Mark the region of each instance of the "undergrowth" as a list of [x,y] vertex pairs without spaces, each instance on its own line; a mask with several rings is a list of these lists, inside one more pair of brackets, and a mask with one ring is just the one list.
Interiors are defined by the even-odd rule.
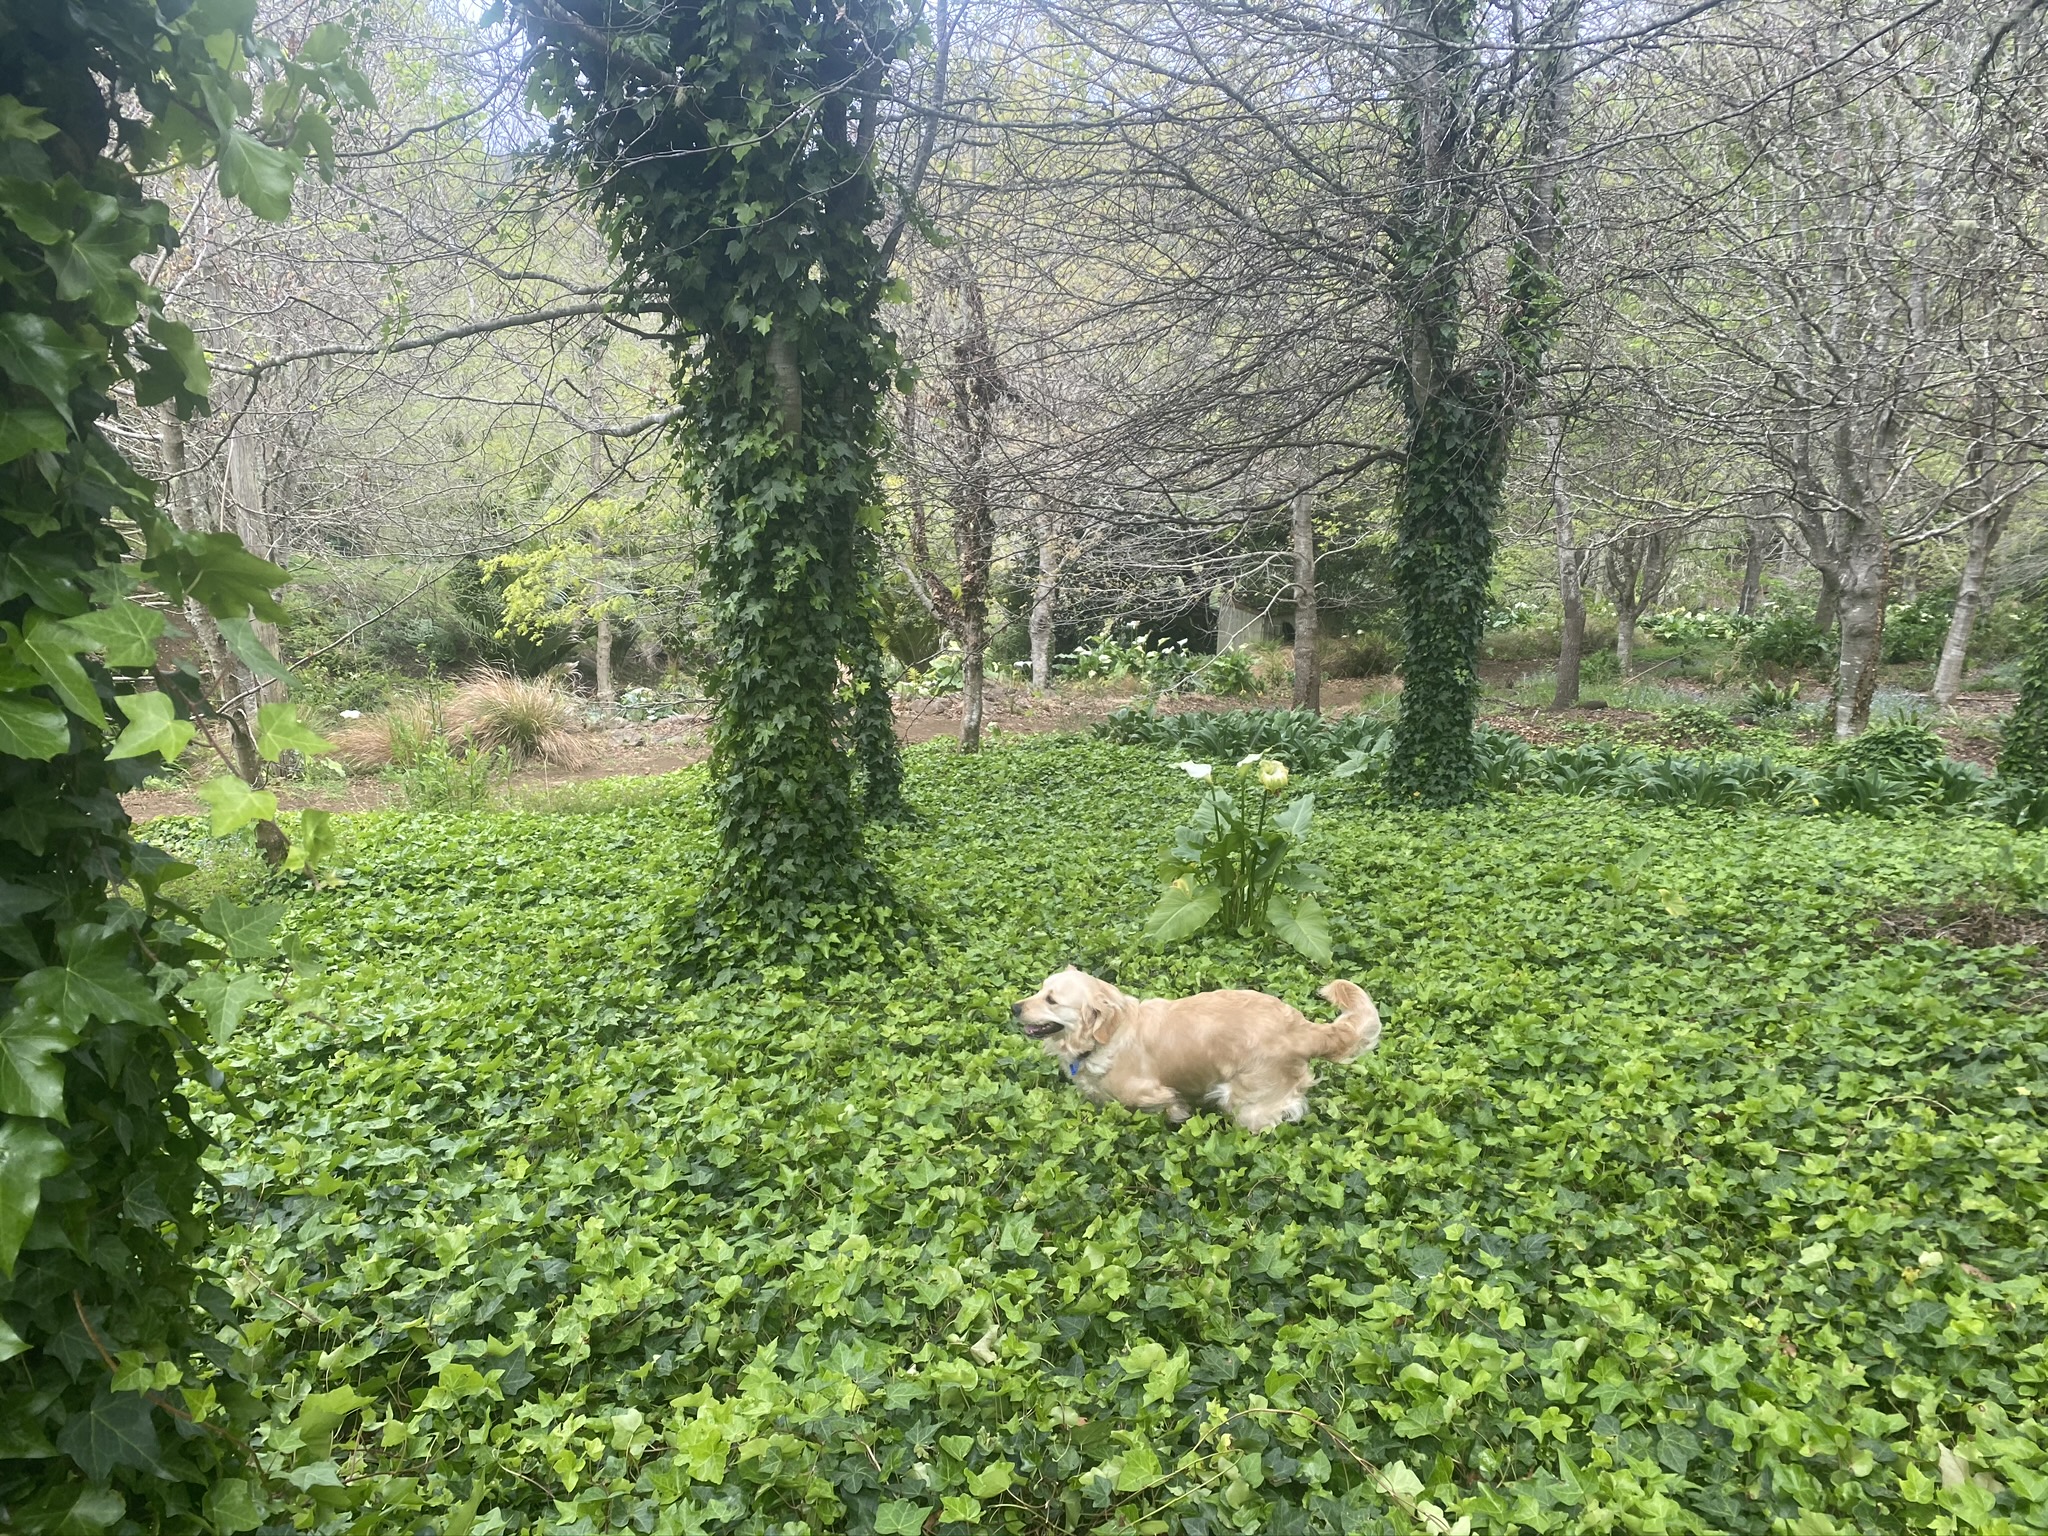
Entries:
[[1849,821],[1525,795],[1443,814],[1393,813],[1353,796],[1320,804],[1309,852],[1328,872],[1334,967],[1372,990],[1388,1022],[1377,1054],[1323,1073],[1307,1121],[1254,1138],[1207,1114],[1183,1127],[1085,1103],[1007,1023],[1007,1003],[1071,960],[1144,995],[1257,986],[1311,1009],[1326,972],[1284,950],[1215,933],[1163,954],[1140,943],[1154,857],[1184,805],[1186,779],[1153,751],[1036,737],[964,757],[936,747],[911,753],[914,822],[878,840],[890,878],[939,916],[898,976],[678,994],[666,981],[668,909],[694,900],[715,853],[701,772],[675,775],[664,798],[576,816],[350,817],[335,884],[295,899],[289,923],[328,954],[326,1008],[244,1029],[228,1067],[247,1112],[209,1116],[223,1140],[220,1270],[275,1406],[268,1438],[333,1450],[306,1469],[302,1529],[432,1532],[1393,1532],[1402,1531],[2019,1532],[2048,1524],[2041,1094],[2048,1033],[2014,953],[1883,934],[1878,914],[2032,878],[2031,844],[1985,821]]

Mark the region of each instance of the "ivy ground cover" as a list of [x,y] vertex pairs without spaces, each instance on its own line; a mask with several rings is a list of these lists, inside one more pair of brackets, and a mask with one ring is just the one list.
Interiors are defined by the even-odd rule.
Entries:
[[1887,938],[1875,915],[1969,888],[2014,835],[1989,825],[1687,813],[1534,795],[1449,814],[1389,812],[1332,785],[1308,851],[1329,870],[1337,971],[1369,987],[1388,1019],[1378,1054],[1325,1072],[1306,1122],[1253,1138],[1208,1115],[1181,1127],[1083,1103],[1007,1024],[1007,1003],[1069,960],[1147,994],[1254,985],[1318,1010],[1303,961],[1218,936],[1158,955],[1138,942],[1161,843],[1190,802],[1186,778],[1145,750],[1045,737],[969,757],[913,752],[908,792],[923,820],[882,839],[892,879],[924,908],[928,948],[888,974],[687,992],[670,983],[666,937],[714,861],[701,778],[646,802],[594,814],[353,817],[333,884],[295,899],[288,923],[325,952],[330,976],[317,1005],[244,1025],[229,1072],[243,1112],[218,1111],[224,1235],[216,1261],[275,1409],[262,1449],[302,1489],[301,1527],[484,1536],[500,1531],[795,1532],[2022,1531],[2048,1527],[2048,1340],[2041,1243],[2048,1045],[2029,953]]

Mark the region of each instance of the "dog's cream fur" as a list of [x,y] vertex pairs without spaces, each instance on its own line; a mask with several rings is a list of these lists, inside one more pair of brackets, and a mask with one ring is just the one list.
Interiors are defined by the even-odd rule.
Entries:
[[1215,991],[1177,1000],[1133,998],[1099,979],[1071,967],[1050,977],[1036,993],[1012,1005],[1013,1020],[1058,1060],[1077,1087],[1095,1103],[1118,1102],[1132,1109],[1164,1112],[1171,1121],[1184,1121],[1202,1104],[1226,1110],[1243,1129],[1256,1132],[1302,1117],[1314,1078],[1307,1063],[1314,1058],[1345,1062],[1377,1046],[1383,1026],[1371,997],[1350,981],[1333,981],[1319,994],[1341,1010],[1334,1023],[1316,1024],[1283,1000],[1243,990]]

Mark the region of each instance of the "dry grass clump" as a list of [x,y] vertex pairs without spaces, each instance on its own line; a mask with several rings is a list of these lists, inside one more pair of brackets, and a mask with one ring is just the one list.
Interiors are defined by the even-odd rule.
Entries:
[[335,747],[335,756],[350,772],[365,772],[388,766],[407,766],[426,743],[445,734],[440,702],[427,695],[412,695],[393,700],[384,711],[327,732]]
[[450,738],[484,750],[502,750],[518,763],[542,761],[558,768],[582,767],[591,756],[582,738],[582,721],[574,701],[551,682],[522,679],[506,673],[488,672],[477,675],[459,687],[447,706]]
[[585,765],[591,757],[574,700],[551,682],[528,680],[493,671],[470,677],[445,699],[416,695],[395,700],[380,713],[329,732],[338,760],[351,771],[364,772],[387,766],[407,767],[430,742],[439,741],[458,751],[498,751],[516,765],[538,761],[569,770]]

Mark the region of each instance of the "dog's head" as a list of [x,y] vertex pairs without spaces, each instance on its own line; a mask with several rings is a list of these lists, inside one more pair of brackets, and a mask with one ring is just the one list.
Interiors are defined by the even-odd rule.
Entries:
[[1131,1000],[1111,985],[1071,966],[1049,977],[1036,993],[1012,1005],[1012,1017],[1025,1035],[1042,1043],[1049,1050],[1062,1056],[1076,1056],[1104,1044],[1114,1034],[1122,1009]]

